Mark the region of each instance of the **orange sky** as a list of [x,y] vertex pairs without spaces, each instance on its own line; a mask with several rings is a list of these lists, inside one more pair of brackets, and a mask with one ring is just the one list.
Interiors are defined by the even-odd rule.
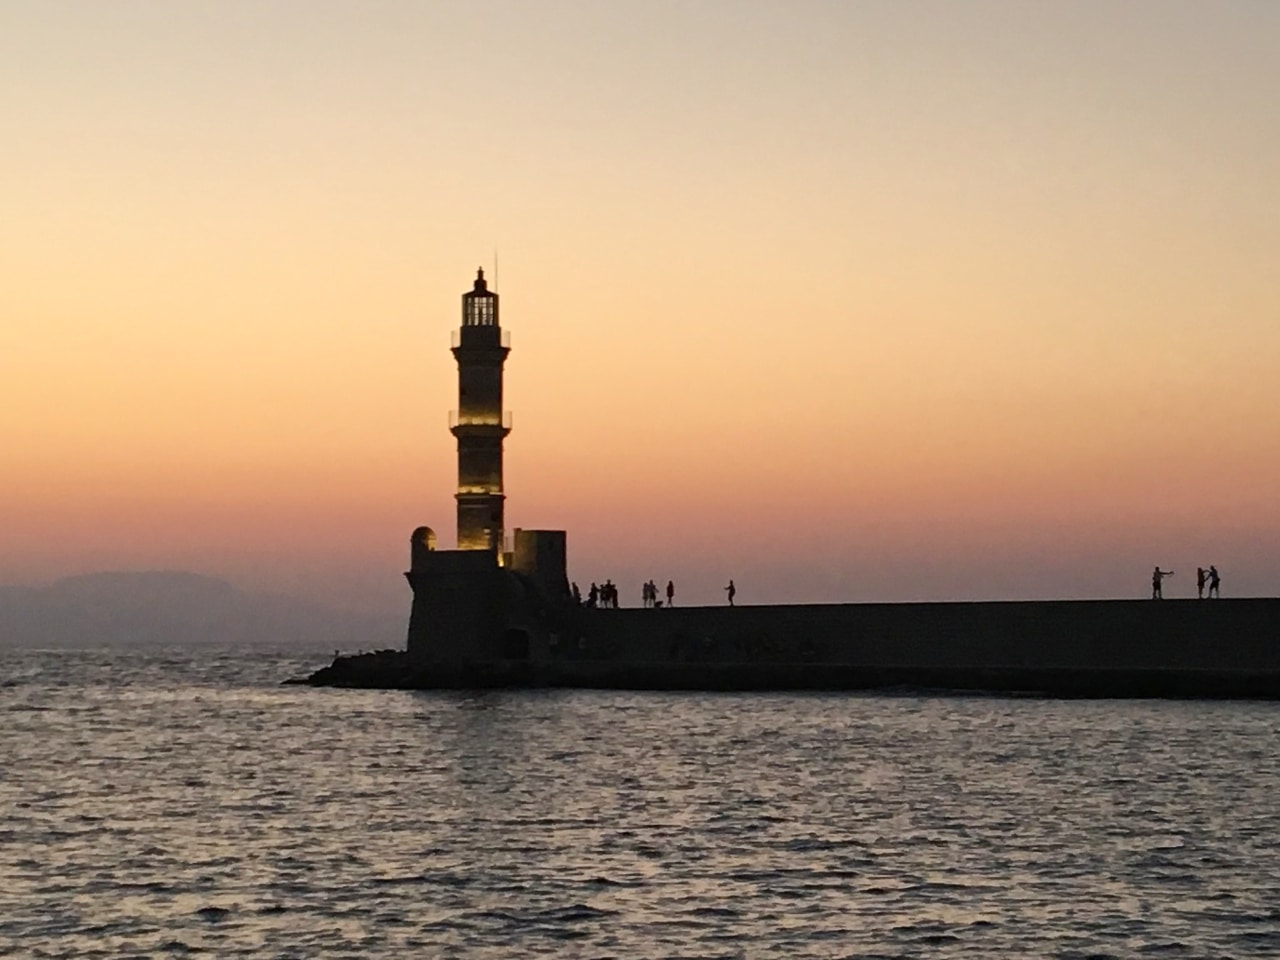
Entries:
[[1279,7],[1269,2],[1098,2],[512,3],[7,3],[0,11],[0,182],[6,183],[0,229],[0,517],[0,582],[36,582],[88,570],[176,567],[363,606],[404,605],[408,532],[426,522],[452,543],[456,380],[448,339],[477,264],[494,265],[513,348],[508,370],[508,526],[567,528],[574,579],[631,582],[674,577],[685,602],[715,602],[730,575],[749,601],[1142,595],[1153,563],[1180,571],[1169,593],[1188,592],[1198,563],[1219,566],[1227,594],[1275,594],[1280,577],[1280,217]]

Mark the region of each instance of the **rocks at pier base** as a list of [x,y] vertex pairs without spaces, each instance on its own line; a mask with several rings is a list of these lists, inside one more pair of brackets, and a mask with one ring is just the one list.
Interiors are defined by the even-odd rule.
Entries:
[[509,661],[436,663],[415,668],[405,651],[383,650],[353,655],[340,655],[330,664],[303,678],[287,679],[283,684],[358,689],[398,689],[402,690],[467,689],[532,687],[553,685],[553,678],[546,669],[534,664]]
[[412,689],[408,658],[406,652],[389,649],[351,655],[338,655],[331,664],[316,671],[307,677],[290,679],[283,682],[287,685],[380,689]]

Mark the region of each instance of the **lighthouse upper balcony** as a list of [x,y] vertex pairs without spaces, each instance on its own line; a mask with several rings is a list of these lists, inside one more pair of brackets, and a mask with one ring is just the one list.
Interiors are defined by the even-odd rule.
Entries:
[[512,411],[506,411],[489,413],[485,412],[461,411],[452,408],[449,412],[449,427],[452,431],[459,427],[498,428],[508,433],[512,428]]

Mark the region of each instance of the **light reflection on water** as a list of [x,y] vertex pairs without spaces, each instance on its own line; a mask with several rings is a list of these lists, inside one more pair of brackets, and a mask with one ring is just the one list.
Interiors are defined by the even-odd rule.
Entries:
[[199,953],[222,957],[581,956],[780,957],[805,956],[1273,956],[1280,951],[1280,775],[1274,753],[1280,705],[805,695],[709,695],[542,691],[474,695],[312,690],[275,685],[326,660],[318,654],[191,650],[0,653],[0,954],[91,957]]

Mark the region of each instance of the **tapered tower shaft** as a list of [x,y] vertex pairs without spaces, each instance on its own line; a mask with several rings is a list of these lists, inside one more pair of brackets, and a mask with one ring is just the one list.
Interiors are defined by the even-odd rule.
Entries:
[[481,268],[471,291],[462,295],[462,323],[452,350],[459,371],[459,404],[451,420],[451,431],[457,440],[458,462],[457,515],[457,548],[464,550],[488,550],[502,557],[504,538],[503,442],[510,431],[510,417],[503,410],[503,369],[509,349],[499,323],[499,295],[489,290]]

